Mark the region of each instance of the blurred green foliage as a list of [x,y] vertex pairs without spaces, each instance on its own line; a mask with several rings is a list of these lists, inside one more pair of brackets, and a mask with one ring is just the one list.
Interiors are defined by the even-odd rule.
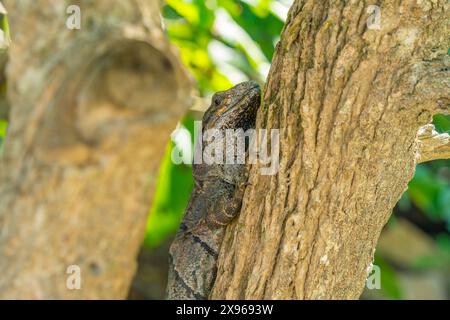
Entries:
[[[0,28],[4,33],[4,37],[6,41],[10,41],[9,28],[7,18],[5,14],[0,14]],[[6,132],[8,124],[9,123],[5,120],[0,119],[0,155],[2,151],[3,142],[5,135],[6,137]],[[6,89],[6,83],[2,83],[1,85],[0,83],[0,92],[4,93]],[[1,48],[2,44],[0,44]]]
[[7,126],[8,124],[6,120],[0,120],[0,139],[4,138],[4,137],[6,134]]
[[[148,246],[158,246],[167,236],[175,233],[177,229],[188,200],[193,185],[192,170],[191,165],[183,164],[175,165],[172,161],[171,155],[174,150],[175,143],[171,140],[168,145],[160,167],[160,171],[152,205],[149,216],[144,244]],[[193,145],[194,129],[193,123],[194,119],[187,115],[180,124],[187,129],[191,137],[189,144]],[[183,148],[183,146],[178,147]]]
[[3,120],[0,120],[0,154],[1,156],[3,143],[4,138],[6,135],[7,125],[8,125],[7,121]]
[[9,24],[8,25],[7,13],[0,1],[0,28],[2,32],[0,36],[0,51],[4,51],[9,46],[11,42]]
[[[265,78],[274,49],[274,44],[278,39],[284,23],[282,19],[277,15],[273,5],[275,2],[265,0],[257,1],[213,0],[206,1],[202,0],[183,1],[177,0],[168,0],[163,12],[169,37],[179,48],[183,60],[197,80],[199,90],[203,95],[228,88],[234,83],[250,79],[262,82]],[[279,9],[282,4],[277,2]]]
[[396,275],[395,270],[379,255],[375,255],[374,265],[379,266],[382,273],[381,278],[381,289],[386,297],[393,299],[402,299],[402,294]]
[[447,227],[450,227],[450,194],[449,183],[447,179],[444,175],[439,173],[440,167],[445,165],[444,161],[440,161],[442,164],[424,165],[420,165],[417,167],[414,179],[409,183],[407,195],[411,201],[433,221],[437,221],[441,220],[447,222]]

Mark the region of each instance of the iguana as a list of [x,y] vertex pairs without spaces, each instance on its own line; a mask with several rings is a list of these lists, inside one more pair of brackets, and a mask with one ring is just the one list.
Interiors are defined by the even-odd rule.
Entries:
[[[216,264],[226,225],[239,213],[246,184],[248,168],[246,164],[229,164],[225,163],[201,164],[193,164],[193,175],[195,184],[188,203],[182,222],[169,251],[169,270],[167,292],[167,299],[185,299],[202,300],[207,299],[216,277],[217,269]],[[203,116],[201,138],[208,129],[218,129],[222,131],[229,129],[241,129],[246,130],[255,127],[256,114],[260,104],[261,94],[259,85],[253,81],[248,81],[237,85],[229,90],[217,93],[213,95],[211,104]],[[196,141],[196,152],[203,149],[209,143],[201,139]],[[248,143],[244,147],[248,153]]]

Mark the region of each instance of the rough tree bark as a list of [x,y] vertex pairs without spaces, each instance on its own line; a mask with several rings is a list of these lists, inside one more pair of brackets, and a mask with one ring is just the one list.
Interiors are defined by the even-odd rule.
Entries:
[[[449,113],[450,90],[449,47],[449,2],[445,0],[427,1],[334,1],[298,0],[292,5],[276,51],[265,90],[263,107],[258,117],[257,128],[280,128],[280,168],[278,174],[271,176],[259,175],[260,164],[253,166],[241,213],[238,219],[228,227],[220,253],[218,274],[211,298],[282,299],[357,299],[361,294],[380,232],[414,173],[417,161],[449,156],[448,152],[432,151],[434,147],[448,145],[448,135],[436,143],[429,128],[421,132],[420,147],[426,154],[418,154],[417,134],[420,126],[430,123],[434,113]],[[381,30],[367,29],[367,8],[371,3],[381,6]]]
[[[135,259],[142,240],[157,169],[171,130],[190,103],[191,82],[166,39],[161,27],[158,0],[108,1],[10,0],[4,1],[12,31],[12,43],[7,74],[9,103],[11,107],[10,125],[0,169],[0,298],[125,298],[136,267]],[[68,5],[79,5],[81,9],[81,30],[66,29],[67,10]],[[66,285],[68,265],[78,265],[81,270],[81,290],[68,290]]]

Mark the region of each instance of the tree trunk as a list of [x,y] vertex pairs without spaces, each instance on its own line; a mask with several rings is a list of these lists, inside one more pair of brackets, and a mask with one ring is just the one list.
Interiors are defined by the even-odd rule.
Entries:
[[[10,124],[3,157],[0,164],[0,298],[125,298],[136,267],[135,259],[142,241],[156,175],[170,132],[190,103],[191,82],[162,32],[158,0],[110,1],[10,0],[4,1],[12,31],[12,37],[7,78],[9,103],[11,107]],[[81,29],[69,30],[65,22],[73,12],[65,13],[70,4],[81,8]],[[67,285],[71,265],[79,266],[81,273],[81,290]]]
[[[448,49],[450,29],[448,15],[450,9],[448,1],[378,1],[381,11],[381,30],[368,28],[366,22],[370,15],[367,11],[369,4],[364,1],[298,0],[293,4],[275,54],[264,94],[264,104],[258,116],[257,128],[280,128],[280,166],[278,174],[266,176],[260,174],[261,164],[253,165],[240,216],[227,229],[219,257],[218,274],[212,295],[216,299],[358,299],[363,289],[368,269],[372,263],[377,240],[394,207],[413,176],[416,164],[420,156],[416,137],[419,127],[431,122],[432,114],[449,112],[450,75]],[[420,147],[428,152],[423,161],[429,158],[429,149]]]

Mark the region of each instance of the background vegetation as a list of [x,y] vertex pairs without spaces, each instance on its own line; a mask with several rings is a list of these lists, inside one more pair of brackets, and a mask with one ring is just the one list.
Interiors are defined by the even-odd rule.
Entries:
[[[269,69],[271,61],[291,0],[167,0],[163,11],[167,32],[171,40],[179,49],[183,61],[195,78],[200,96],[208,99],[214,92],[227,89],[234,84],[250,79],[263,83]],[[381,290],[366,290],[363,298],[384,298],[401,299],[419,297],[431,297],[445,299],[449,297],[450,243],[450,160],[443,160],[419,165],[407,191],[399,202],[391,219],[383,232],[376,255],[375,264],[381,267]],[[175,145],[187,153],[192,149],[194,113],[188,113],[179,123],[184,128],[181,135],[173,136],[167,146],[165,156],[161,164],[156,193],[149,216],[144,248],[157,248],[165,244],[176,231],[193,185],[190,164],[174,165],[170,156]],[[450,132],[450,116],[436,116],[433,121],[439,132]],[[0,148],[7,129],[7,122],[0,120]]]

